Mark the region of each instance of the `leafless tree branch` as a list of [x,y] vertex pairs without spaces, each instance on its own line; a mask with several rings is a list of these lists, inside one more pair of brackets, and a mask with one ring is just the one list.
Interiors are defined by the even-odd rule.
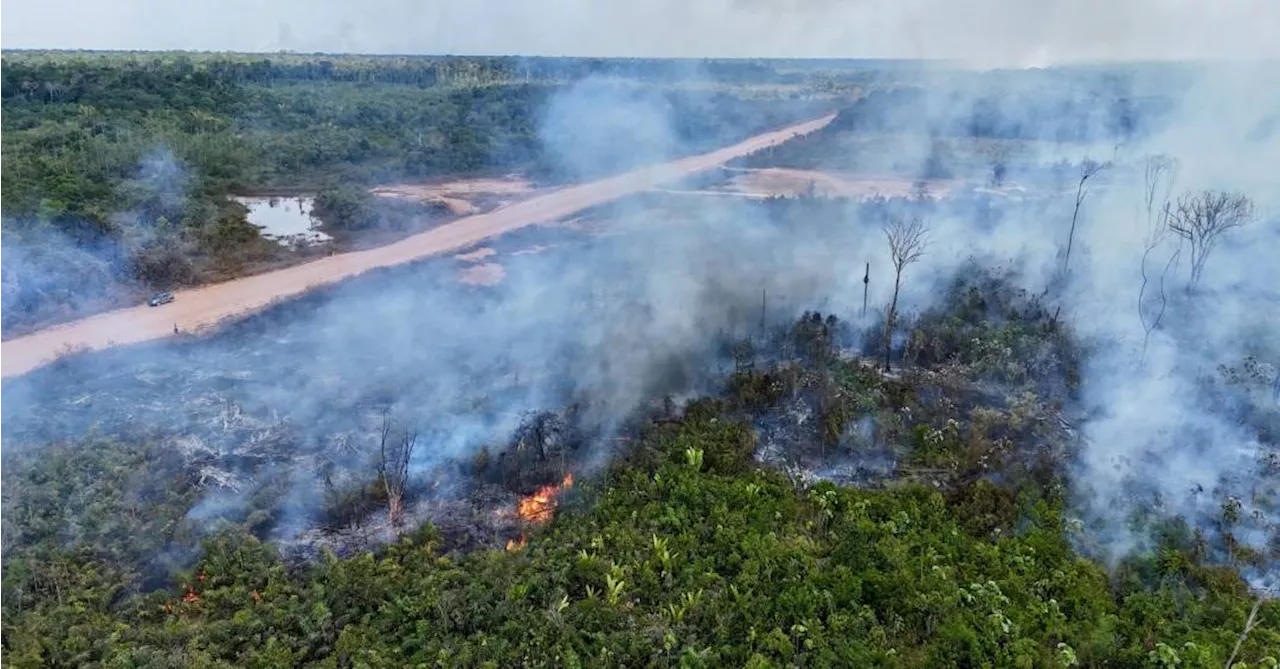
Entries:
[[1252,200],[1240,193],[1206,190],[1199,193],[1189,193],[1180,197],[1171,214],[1169,225],[1170,230],[1190,245],[1191,272],[1186,289],[1188,293],[1193,292],[1200,282],[1209,255],[1225,233],[1248,223],[1254,218],[1254,206]]
[[892,344],[892,333],[897,317],[897,303],[899,295],[902,275],[905,267],[918,261],[924,253],[927,241],[927,227],[919,217],[906,218],[899,216],[891,216],[884,228],[889,247],[895,274],[894,290],[886,318],[885,343],[885,372],[891,371],[890,363]]
[[1072,220],[1063,262],[1063,275],[1067,273],[1080,211],[1082,205],[1088,193],[1087,182],[1091,178],[1106,168],[1108,164],[1099,162],[1086,158],[1081,165]]
[[1155,250],[1164,243],[1169,234],[1169,222],[1171,214],[1170,198],[1177,168],[1176,160],[1164,155],[1147,156],[1144,172],[1143,206],[1146,219],[1146,235],[1140,265],[1141,283],[1138,296],[1138,314],[1144,330],[1144,336],[1140,361],[1144,360],[1151,333],[1159,327],[1167,308],[1167,298],[1164,288],[1165,278],[1181,252],[1180,245],[1165,264],[1165,269],[1161,275],[1154,313],[1149,313],[1146,303],[1147,291],[1150,280],[1148,273],[1148,261]]
[[384,411],[380,433],[378,473],[386,494],[388,503],[388,520],[395,526],[400,522],[404,496],[408,480],[409,467],[418,438],[417,429],[407,429],[402,436],[392,439],[393,423]]

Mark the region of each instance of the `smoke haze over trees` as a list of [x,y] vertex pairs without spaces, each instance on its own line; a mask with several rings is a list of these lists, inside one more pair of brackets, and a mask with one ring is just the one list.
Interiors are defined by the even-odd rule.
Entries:
[[[72,356],[4,384],[5,655],[12,663],[170,666],[500,664],[715,666],[1267,666],[1274,663],[1280,613],[1272,596],[1280,555],[1280,292],[1275,71],[1260,67],[1118,66],[942,75],[936,70],[768,63],[697,67],[675,88],[589,76],[565,85],[538,80],[647,69],[634,62],[455,60],[387,66],[286,56],[279,65],[206,57],[159,66],[5,66],[5,149],[19,145],[14,206],[28,215],[15,231],[62,237],[18,252],[24,268],[73,263],[89,299],[121,253],[79,227],[105,228],[148,267],[178,268],[200,256],[163,230],[237,183],[309,183],[332,170],[354,181],[411,169],[439,175],[484,164],[572,180],[698,151],[812,109],[775,90],[795,76],[844,107],[824,130],[667,192],[647,193],[486,243],[504,278],[491,286],[459,283],[459,257],[390,268],[306,295],[204,336]],[[906,197],[729,197],[718,182],[782,167],[851,180],[870,176],[910,184]],[[63,95],[113,95],[106,85],[71,94],[76,78],[124,77],[164,100],[150,113],[121,98],[118,118],[95,126]],[[928,223],[928,248],[897,276],[882,228],[891,221]],[[510,513],[572,472],[549,526],[528,527]],[[362,196],[334,189],[323,204],[351,222],[365,221]],[[122,128],[176,139],[166,153],[112,138]],[[442,132],[456,152],[417,152],[417,131]],[[244,128],[186,132],[208,108]],[[11,281],[40,283],[44,274],[12,270],[5,228],[6,315]],[[89,147],[122,146],[119,162],[81,165]],[[476,80],[438,87],[444,63]],[[1156,155],[1178,167],[1151,187]],[[863,316],[863,269],[870,264],[869,306]],[[125,186],[104,191],[91,169]],[[64,193],[54,159],[71,175]]]
[[[803,81],[786,90],[758,93],[728,85],[709,89],[697,84],[717,76],[779,78],[775,70],[728,63],[607,62],[567,59],[405,57],[400,58],[29,53],[6,53],[0,88],[4,112],[5,333],[141,300],[147,289],[166,289],[232,277],[313,257],[316,250],[288,249],[262,239],[231,194],[316,192],[350,202],[352,188],[396,181],[522,172],[547,185],[599,177],[667,157],[669,148],[695,154],[819,113],[827,103]],[[369,208],[319,207],[340,233],[408,232],[439,223],[446,215],[418,204],[378,202]],[[567,89],[606,108],[640,110],[594,118],[593,124],[561,129],[553,104],[587,105],[587,99],[564,102]],[[573,133],[593,132],[592,144],[610,144],[609,160],[573,158],[563,149]],[[670,138],[637,135],[636,121],[649,118]],[[25,281],[16,279],[16,267],[31,263]]]

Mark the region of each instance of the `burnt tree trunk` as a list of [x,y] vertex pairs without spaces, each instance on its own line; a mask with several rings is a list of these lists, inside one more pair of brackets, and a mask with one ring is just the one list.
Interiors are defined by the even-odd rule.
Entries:
[[896,304],[899,296],[901,272],[900,268],[895,274],[895,280],[894,289],[889,309],[886,318],[885,335],[884,358],[884,371],[890,373],[891,369],[892,334],[897,315]]

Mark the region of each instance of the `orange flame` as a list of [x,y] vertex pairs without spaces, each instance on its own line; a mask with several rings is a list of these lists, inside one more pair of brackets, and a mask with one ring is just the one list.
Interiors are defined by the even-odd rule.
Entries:
[[[533,494],[520,499],[517,504],[517,512],[520,519],[531,524],[542,524],[549,520],[558,503],[557,499],[564,490],[572,488],[574,481],[572,474],[566,474],[560,485],[542,486]],[[511,539],[506,542],[506,551],[521,550],[527,543],[527,537],[523,534],[517,539]]]
[[566,474],[560,486],[554,485],[542,486],[533,494],[519,500],[517,510],[519,517],[524,521],[540,525],[550,519],[552,513],[557,505],[557,498],[563,491],[573,486],[573,479],[572,474]]

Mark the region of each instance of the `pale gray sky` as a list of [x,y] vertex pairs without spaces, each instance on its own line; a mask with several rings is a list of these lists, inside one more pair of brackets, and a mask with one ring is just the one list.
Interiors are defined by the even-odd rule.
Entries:
[[387,53],[460,53],[623,56],[894,57],[956,58],[996,65],[1036,65],[1073,60],[1195,58],[1280,58],[1280,0],[419,0],[5,0],[0,25],[0,48],[174,49],[254,51],[294,50]]

